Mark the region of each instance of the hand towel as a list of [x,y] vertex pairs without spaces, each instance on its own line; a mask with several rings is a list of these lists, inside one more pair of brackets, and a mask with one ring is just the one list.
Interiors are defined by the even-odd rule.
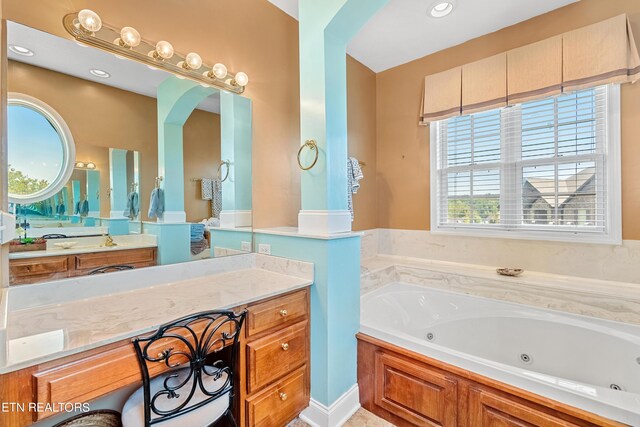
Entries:
[[202,200],[212,200],[213,198],[213,179],[209,178],[202,178],[201,181],[201,196]]
[[133,220],[138,216],[139,210],[139,195],[135,190],[129,193],[127,200],[127,205],[123,214],[130,219]]
[[151,194],[150,199],[150,205],[148,215],[151,218],[157,218],[161,219],[163,215],[165,206],[164,203],[164,196],[162,188],[154,188]]
[[221,180],[216,178],[217,179],[212,180],[212,216],[215,218],[219,218],[222,207],[222,184]]
[[347,160],[347,168],[348,196],[347,205],[349,210],[351,214],[351,220],[354,221],[353,198],[353,194],[356,194],[360,186],[359,181],[364,178],[358,159],[350,156]]
[[89,210],[89,203],[87,199],[84,199],[83,203],[82,201],[82,205],[80,211],[80,215],[83,216],[88,216]]

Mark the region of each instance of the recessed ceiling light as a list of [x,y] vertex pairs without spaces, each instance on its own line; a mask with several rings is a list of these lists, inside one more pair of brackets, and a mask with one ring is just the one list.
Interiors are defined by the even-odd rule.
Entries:
[[452,0],[446,1],[438,0],[432,4],[429,10],[429,15],[435,18],[441,18],[446,16],[450,14],[453,10],[455,6],[455,2]]
[[111,75],[107,72],[99,69],[91,69],[90,72],[93,75],[97,77],[104,78],[109,78],[110,76]]
[[34,56],[34,52],[31,50],[27,48],[17,45],[10,45],[8,49],[14,53],[24,56]]

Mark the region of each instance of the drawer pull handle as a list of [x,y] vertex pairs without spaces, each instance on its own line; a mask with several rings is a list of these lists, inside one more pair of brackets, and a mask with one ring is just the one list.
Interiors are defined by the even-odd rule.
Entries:
[[281,309],[279,313],[281,317],[286,317],[288,315],[288,311],[285,309]]
[[287,351],[289,348],[289,344],[287,343],[282,343],[281,346],[283,351]]
[[282,401],[286,401],[288,397],[286,393],[282,392],[281,393],[280,391],[279,396]]

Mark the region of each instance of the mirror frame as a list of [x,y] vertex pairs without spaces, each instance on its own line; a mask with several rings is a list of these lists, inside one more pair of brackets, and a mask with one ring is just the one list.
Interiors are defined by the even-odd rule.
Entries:
[[[52,125],[60,137],[63,148],[63,161],[61,170],[55,180],[47,187],[35,193],[23,196],[8,194],[8,199],[10,203],[23,204],[29,204],[44,200],[56,194],[66,185],[72,174],[74,169],[76,152],[74,140],[70,130],[67,124],[57,111],[44,102],[36,98],[22,93],[14,92],[7,92],[7,117],[11,106],[22,106],[34,110],[46,118]],[[7,144],[9,143],[7,136]]]

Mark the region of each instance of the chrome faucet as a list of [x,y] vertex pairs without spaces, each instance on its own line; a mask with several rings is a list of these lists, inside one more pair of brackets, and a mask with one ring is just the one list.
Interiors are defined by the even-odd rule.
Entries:
[[105,241],[103,245],[105,247],[112,247],[117,246],[117,243],[114,242],[112,237],[108,235],[105,236]]

